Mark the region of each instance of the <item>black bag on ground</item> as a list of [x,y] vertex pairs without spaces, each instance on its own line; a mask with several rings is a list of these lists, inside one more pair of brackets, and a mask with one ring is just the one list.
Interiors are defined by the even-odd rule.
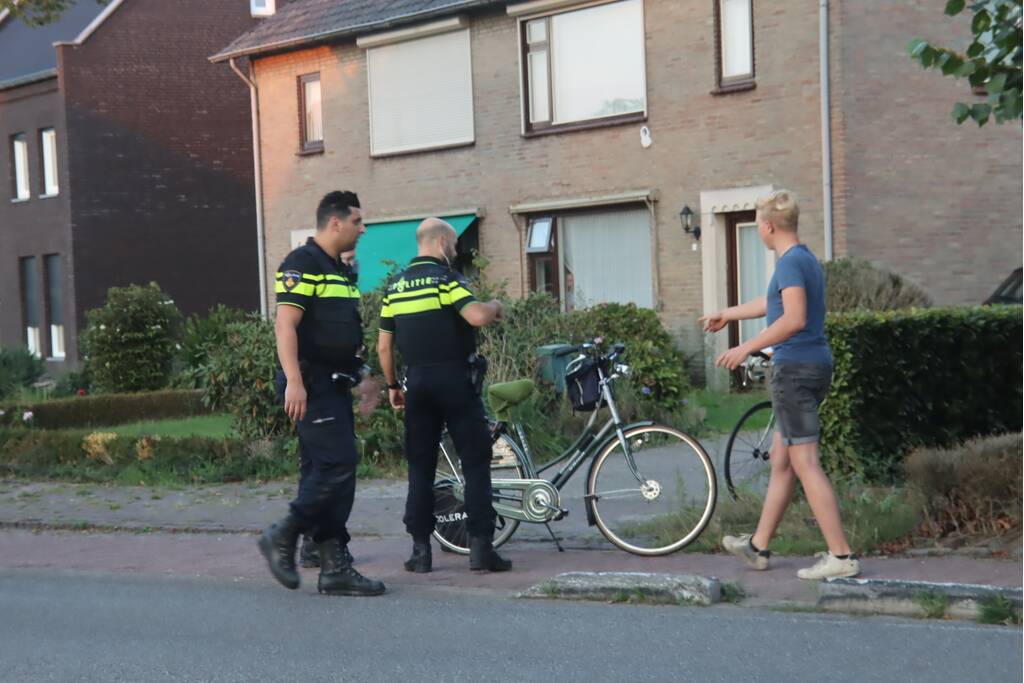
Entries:
[[566,374],[566,391],[571,404],[574,410],[585,412],[593,411],[598,405],[601,399],[600,382],[597,362],[588,358]]

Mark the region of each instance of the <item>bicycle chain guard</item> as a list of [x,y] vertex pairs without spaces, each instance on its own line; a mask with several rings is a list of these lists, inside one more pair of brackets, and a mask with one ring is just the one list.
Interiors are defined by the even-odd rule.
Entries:
[[519,505],[496,500],[493,505],[495,512],[502,517],[534,523],[544,523],[559,519],[566,515],[567,511],[561,508],[559,493],[549,481],[542,479],[493,479],[491,488],[503,498],[509,497],[511,492],[521,496]]

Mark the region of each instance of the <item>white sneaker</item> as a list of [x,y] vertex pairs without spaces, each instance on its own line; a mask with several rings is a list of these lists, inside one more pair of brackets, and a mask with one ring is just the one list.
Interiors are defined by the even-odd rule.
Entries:
[[854,554],[845,559],[841,559],[829,552],[822,552],[815,555],[820,558],[816,564],[809,568],[801,569],[796,573],[800,579],[811,580],[821,580],[829,578],[843,578],[857,576],[860,572],[860,562]]
[[766,570],[768,567],[770,552],[766,550],[759,552],[755,551],[751,544],[752,535],[748,534],[744,534],[737,537],[731,536],[725,536],[722,541],[722,546],[726,551],[743,560],[752,568],[756,570]]

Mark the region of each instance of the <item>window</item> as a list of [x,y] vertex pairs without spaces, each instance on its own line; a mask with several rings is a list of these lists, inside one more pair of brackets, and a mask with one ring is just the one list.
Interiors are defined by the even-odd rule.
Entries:
[[524,117],[527,132],[591,122],[643,119],[646,112],[645,40],[642,0],[623,0],[615,2],[523,21],[521,26],[523,47]]
[[26,335],[26,344],[29,351],[37,356],[41,356],[41,349],[39,311],[39,286],[35,257],[24,257],[19,260],[22,302],[22,311]]
[[530,221],[526,244],[531,290],[546,291],[561,302],[563,310],[575,310],[606,302],[633,303],[642,307],[653,307],[654,301],[650,217],[646,208],[564,213],[554,217],[535,217]]
[[43,178],[43,196],[48,198],[59,194],[58,176],[58,161],[55,131],[51,129],[40,130],[40,145],[42,156]]
[[48,322],[50,351],[49,356],[55,359],[63,359],[65,355],[62,289],[60,258],[57,254],[44,255],[44,269],[46,281],[46,289],[47,303],[46,310]]
[[717,92],[727,92],[749,89],[754,86],[754,56],[752,6],[752,0],[715,0]]
[[371,152],[375,156],[456,146],[474,143],[474,125],[470,37],[469,30],[464,29],[368,48],[367,55],[369,90]]
[[15,201],[29,200],[30,196],[28,161],[28,150],[26,136],[22,134],[17,134],[11,137],[12,153],[12,175],[14,183],[13,192]]
[[[737,267],[737,289],[739,302],[746,302],[763,296],[770,278],[769,263],[772,257],[759,236],[756,222],[737,222],[736,227]],[[740,321],[739,343],[743,343],[754,338],[767,327],[765,319],[761,318]]]
[[299,76],[300,122],[300,135],[302,143],[302,151],[311,152],[322,151],[324,147],[320,73]]
[[250,0],[250,5],[251,15],[254,17],[265,17],[274,16],[276,9],[276,0]]

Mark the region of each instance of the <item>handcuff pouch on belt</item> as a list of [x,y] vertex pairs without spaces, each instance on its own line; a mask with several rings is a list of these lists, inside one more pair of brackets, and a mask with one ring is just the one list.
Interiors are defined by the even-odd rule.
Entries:
[[474,390],[477,395],[482,395],[484,381],[488,367],[488,361],[486,357],[480,354],[474,352],[468,357],[469,375],[470,382]]

